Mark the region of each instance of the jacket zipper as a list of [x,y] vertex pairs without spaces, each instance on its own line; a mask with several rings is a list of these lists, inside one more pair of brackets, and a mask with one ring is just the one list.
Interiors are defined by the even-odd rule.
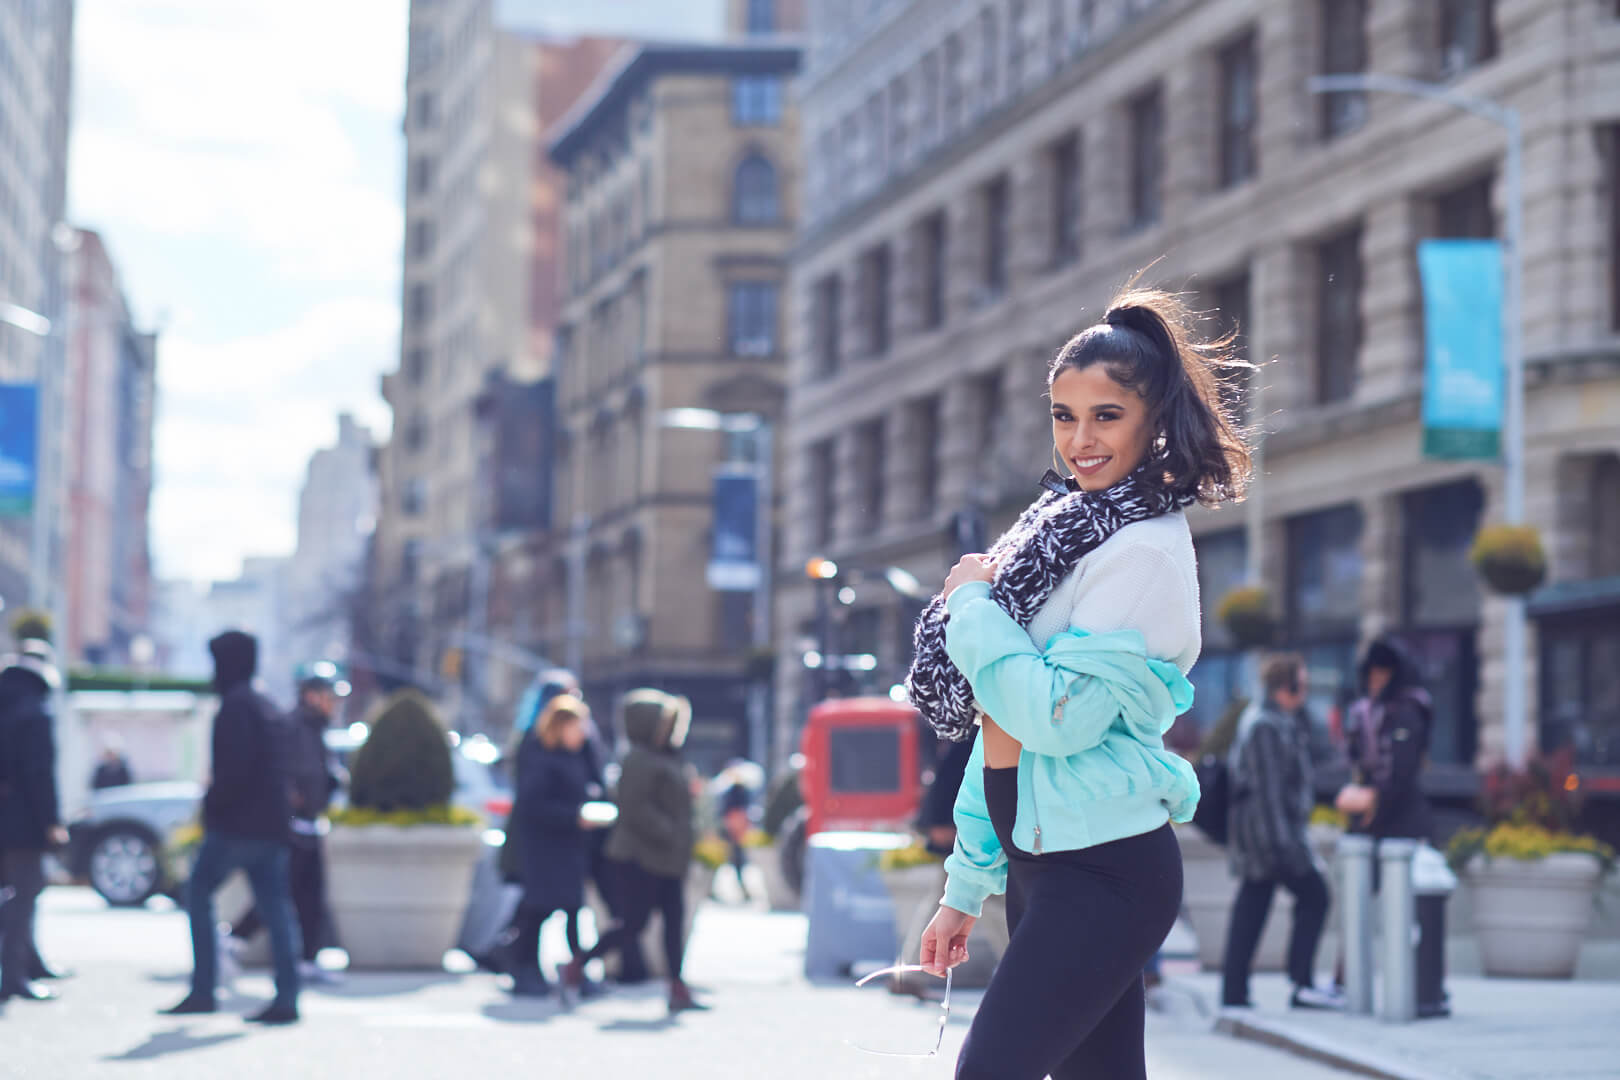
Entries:
[[1042,831],[1039,821],[1039,812],[1035,781],[1034,770],[1032,766],[1030,778],[1030,792],[1032,811],[1034,816],[1033,831],[1033,845],[1032,854],[1038,856],[1043,853]]

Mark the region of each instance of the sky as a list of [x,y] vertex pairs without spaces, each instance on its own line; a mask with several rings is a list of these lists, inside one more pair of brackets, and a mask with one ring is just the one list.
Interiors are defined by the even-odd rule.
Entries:
[[[310,454],[336,440],[338,414],[347,410],[384,438],[390,423],[379,380],[398,360],[403,92],[408,0],[277,0],[270,4],[214,0],[79,0],[76,10],[73,122],[69,156],[69,214],[74,224],[99,231],[117,265],[138,321],[159,332],[152,539],[156,572],[161,578],[206,581],[235,577],[244,556],[291,553],[296,541],[297,495]],[[714,36],[724,0],[494,0],[501,24],[559,33],[593,32],[658,37]]]

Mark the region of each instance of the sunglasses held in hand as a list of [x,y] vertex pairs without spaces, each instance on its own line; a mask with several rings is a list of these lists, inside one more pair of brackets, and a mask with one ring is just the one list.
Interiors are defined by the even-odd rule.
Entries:
[[[950,1017],[950,996],[952,981],[951,969],[947,969],[944,976],[944,993],[940,1003],[941,1010],[937,1020],[937,1026],[932,1047],[926,1051],[914,1052],[874,1049],[846,1039],[846,1043],[865,1053],[886,1057],[924,1059],[937,1056],[942,1045],[944,1033]],[[881,978],[911,973],[928,973],[922,965],[907,964],[892,966],[867,975],[855,984],[856,988],[861,988]]]

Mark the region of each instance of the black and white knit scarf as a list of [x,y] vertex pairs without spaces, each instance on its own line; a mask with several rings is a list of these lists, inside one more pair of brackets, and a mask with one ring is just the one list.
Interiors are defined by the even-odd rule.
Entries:
[[[1192,500],[1172,493],[1144,467],[1105,491],[1093,493],[1079,489],[1072,479],[1063,480],[1050,470],[1042,480],[1043,493],[991,547],[987,554],[998,565],[989,596],[1026,630],[1055,588],[1073,571],[1082,559],[1124,526],[1170,512]],[[914,633],[914,658],[906,683],[910,700],[940,737],[954,741],[966,740],[973,730],[976,714],[974,694],[965,675],[952,663],[945,651],[946,611],[942,594],[934,596],[919,618]]]

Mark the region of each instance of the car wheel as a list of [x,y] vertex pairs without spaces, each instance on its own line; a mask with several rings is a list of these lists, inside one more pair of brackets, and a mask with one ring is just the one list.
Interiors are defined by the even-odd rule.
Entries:
[[139,906],[157,892],[161,884],[159,854],[156,843],[149,834],[137,828],[116,826],[99,834],[92,846],[89,862],[89,881],[93,889],[113,906]]

